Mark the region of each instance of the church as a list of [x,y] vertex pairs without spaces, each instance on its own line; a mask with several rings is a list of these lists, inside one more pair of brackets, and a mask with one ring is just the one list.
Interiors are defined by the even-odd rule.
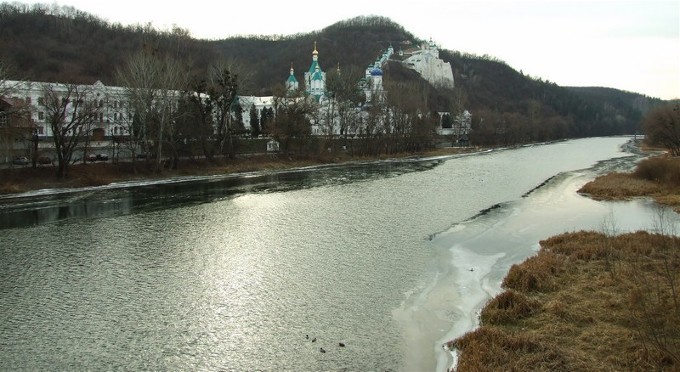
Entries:
[[[382,78],[383,74],[382,67],[392,55],[394,51],[391,45],[375,62],[367,67],[365,76],[358,83],[359,88],[363,91],[366,97],[366,101],[369,102],[373,99],[377,98],[380,100],[384,99],[385,93],[382,82]],[[318,53],[316,41],[312,52],[312,61],[310,67],[304,74],[304,87],[306,95],[315,99],[316,102],[324,104],[326,97],[326,72],[323,71],[319,62],[319,52]],[[289,93],[299,89],[299,83],[294,74],[294,69],[291,64],[289,75],[284,85]]]
[[[314,98],[317,102],[321,102],[325,98],[326,88],[326,73],[322,70],[318,60],[319,53],[317,50],[316,43],[315,41],[312,56],[312,62],[308,71],[304,72],[304,83],[305,93],[309,96]],[[294,69],[291,63],[290,73],[285,85],[288,92],[293,92],[299,90],[299,84],[294,74]]]

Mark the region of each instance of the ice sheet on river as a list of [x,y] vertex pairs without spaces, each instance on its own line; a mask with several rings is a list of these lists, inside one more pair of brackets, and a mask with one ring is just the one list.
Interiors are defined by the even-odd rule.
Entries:
[[[594,176],[592,171],[578,171],[561,174],[551,179],[539,188],[519,200],[498,205],[433,237],[432,242],[437,248],[442,250],[442,260],[448,260],[448,265],[442,264],[434,282],[419,295],[419,299],[407,301],[403,307],[395,312],[395,316],[416,319],[412,324],[426,323],[435,324],[438,329],[428,329],[411,330],[413,334],[429,332],[428,336],[440,335],[439,341],[434,346],[437,357],[437,371],[446,371],[456,353],[450,353],[441,346],[446,342],[462,335],[477,326],[477,314],[486,302],[501,291],[501,282],[512,265],[523,261],[538,251],[540,240],[565,232],[594,229],[607,233],[623,233],[642,229],[652,231],[678,224],[678,215],[646,199],[639,199],[628,202],[600,202],[578,194],[577,190]],[[418,352],[414,351],[413,357],[417,360]]]

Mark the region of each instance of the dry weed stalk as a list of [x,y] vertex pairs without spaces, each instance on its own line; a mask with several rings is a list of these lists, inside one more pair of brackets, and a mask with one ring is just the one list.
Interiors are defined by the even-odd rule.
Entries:
[[[449,347],[459,349],[458,371],[514,370],[589,371],[633,370],[678,370],[680,366],[680,318],[677,293],[680,265],[678,238],[655,233],[641,232],[615,235],[616,225],[614,221],[607,221],[608,234],[593,232],[566,233],[542,241],[540,253],[521,264],[513,266],[503,284],[507,290],[494,298],[482,311],[482,324],[480,328],[448,343]],[[667,232],[671,226],[666,223],[662,230]]]

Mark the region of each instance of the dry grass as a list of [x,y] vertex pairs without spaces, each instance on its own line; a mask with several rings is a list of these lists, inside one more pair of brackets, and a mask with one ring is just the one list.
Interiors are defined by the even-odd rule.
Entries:
[[520,265],[514,265],[503,286],[510,289],[495,298],[482,310],[482,327],[449,343],[460,351],[458,370],[463,371],[649,371],[669,371],[680,370],[680,308],[678,293],[680,286],[680,242],[678,238],[641,232],[612,237],[593,232],[579,232],[560,235],[541,242],[542,248],[538,255]]
[[[460,351],[458,371],[680,371],[680,238],[666,235],[640,232],[611,237],[597,232],[583,232],[562,234],[542,241],[540,253],[521,264],[512,266],[503,283],[505,291],[489,302],[482,311],[480,328],[448,343]],[[657,202],[680,209],[680,159],[660,157],[643,160],[632,174],[616,173],[601,176],[578,191],[597,199],[620,200],[643,196],[653,197]]]
[[539,252],[538,255],[529,258],[521,265],[516,264],[511,267],[503,282],[503,287],[524,292],[547,292],[554,289],[555,284],[553,279],[559,272],[563,271],[564,265],[564,259],[558,256],[549,254],[548,252]]
[[637,178],[631,174],[623,173],[611,173],[597,178],[597,179],[588,183],[581,188],[578,192],[588,194],[595,199],[600,200],[624,200],[636,197],[652,195],[657,193],[662,189],[659,185],[651,181]]
[[583,186],[579,191],[599,200],[627,200],[631,198],[645,196],[652,197],[657,202],[671,207],[680,213],[680,159],[663,156],[646,159],[640,162],[632,173],[614,173],[601,176]]
[[511,323],[519,319],[525,318],[535,313],[540,307],[538,302],[529,298],[522,293],[511,290],[507,290],[499,294],[488,303],[480,315],[482,324],[506,324]]

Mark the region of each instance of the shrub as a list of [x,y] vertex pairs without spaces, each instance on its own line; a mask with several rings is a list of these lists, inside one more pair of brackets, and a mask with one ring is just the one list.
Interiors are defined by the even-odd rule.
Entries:
[[482,324],[497,324],[512,323],[520,319],[528,317],[535,313],[540,306],[538,302],[530,299],[524,294],[510,290],[506,290],[495,297],[485,306],[481,313],[481,318]]
[[670,186],[680,186],[680,160],[678,159],[665,157],[654,157],[652,158],[645,159],[639,162],[633,174],[637,178],[661,183]]

